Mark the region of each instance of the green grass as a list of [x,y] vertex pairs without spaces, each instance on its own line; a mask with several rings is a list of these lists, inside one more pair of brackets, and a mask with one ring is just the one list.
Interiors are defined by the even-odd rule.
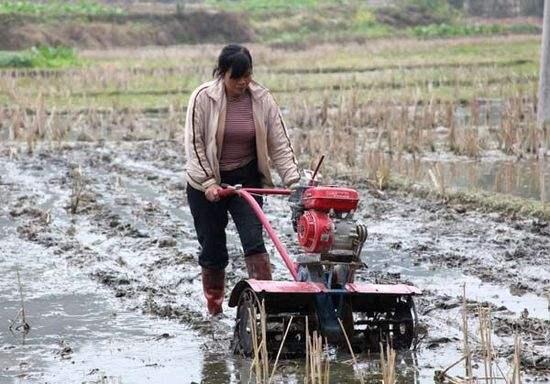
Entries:
[[411,28],[409,32],[412,36],[423,38],[459,37],[464,36],[496,35],[501,34],[509,34],[532,33],[530,34],[540,33],[540,27],[530,24],[515,24],[511,25],[493,24],[480,24],[476,25],[460,24],[456,24],[454,25],[442,23],[443,24],[435,24],[424,26],[419,26]]
[[31,56],[28,52],[18,52],[0,51],[0,68],[32,68],[33,64]]
[[28,50],[17,52],[0,51],[0,68],[62,68],[74,66],[79,63],[75,50],[67,47],[54,47],[43,46],[39,47],[34,47]]
[[83,15],[99,15],[122,14],[123,10],[118,7],[109,6],[90,0],[81,0],[77,2],[70,2],[58,0],[53,0],[39,3],[35,1],[2,1],[0,4],[0,14],[21,14],[41,16]]
[[220,0],[208,0],[207,3],[219,10],[243,12],[248,19],[259,42],[268,43],[281,46],[307,45],[312,43],[325,42],[363,40],[367,38],[390,36],[394,30],[390,27],[377,22],[374,10],[363,2],[355,0],[341,0],[337,1],[321,0],[295,0],[289,1],[277,0],[273,1],[265,0],[248,0],[242,1]]
[[[261,0],[234,1],[228,0],[208,0],[215,9],[242,12],[248,18],[256,36],[256,41],[284,47],[305,46],[315,43],[354,41],[366,42],[370,39],[397,36],[409,36],[427,39],[447,37],[477,36],[507,34],[527,34],[540,33],[540,26],[533,24],[472,24],[457,11],[451,9],[444,0],[407,0],[398,7],[384,8],[388,11],[373,8],[360,1],[353,0],[332,2],[325,0],[296,0],[287,2],[280,0],[275,1]],[[378,17],[380,12],[392,14],[398,19],[406,19],[412,15],[421,14],[420,20],[437,20],[437,24],[421,25],[413,27],[391,25],[382,23]]]
[[301,9],[309,9],[317,7],[321,3],[327,3],[329,0],[243,0],[239,1],[231,0],[207,0],[207,4],[208,4],[220,9],[238,11],[246,11],[255,13],[260,12],[275,12],[284,10]]

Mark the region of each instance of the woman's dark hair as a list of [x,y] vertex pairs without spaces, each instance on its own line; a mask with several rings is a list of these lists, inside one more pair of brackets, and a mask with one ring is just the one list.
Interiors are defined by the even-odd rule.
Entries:
[[223,48],[218,58],[217,66],[213,72],[213,76],[224,76],[227,71],[231,70],[231,78],[235,79],[240,78],[252,72],[252,58],[248,49],[238,44],[229,44]]

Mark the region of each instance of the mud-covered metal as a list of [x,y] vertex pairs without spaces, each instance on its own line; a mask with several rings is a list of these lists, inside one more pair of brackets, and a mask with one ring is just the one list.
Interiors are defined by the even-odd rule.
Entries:
[[422,294],[422,290],[414,286],[402,284],[381,284],[359,283],[347,283],[346,288],[349,292],[371,294],[380,294],[403,295],[418,295]]

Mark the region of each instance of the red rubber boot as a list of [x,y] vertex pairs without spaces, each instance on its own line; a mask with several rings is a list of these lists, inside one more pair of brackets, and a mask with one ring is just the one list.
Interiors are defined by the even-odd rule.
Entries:
[[270,266],[269,255],[266,253],[260,253],[258,254],[253,254],[245,257],[245,260],[249,276],[249,278],[253,279],[262,280],[272,280],[271,265]]
[[210,315],[217,315],[223,312],[222,305],[224,298],[225,275],[225,271],[206,268],[203,267],[201,272],[202,278],[203,291],[207,302],[207,308]]

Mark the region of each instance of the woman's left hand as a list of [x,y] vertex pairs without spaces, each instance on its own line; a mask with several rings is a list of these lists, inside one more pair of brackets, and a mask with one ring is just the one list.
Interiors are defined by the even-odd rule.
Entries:
[[205,191],[205,195],[207,199],[211,202],[216,202],[220,200],[220,197],[218,193],[220,191],[224,189],[220,186],[216,184],[213,185],[209,186]]

